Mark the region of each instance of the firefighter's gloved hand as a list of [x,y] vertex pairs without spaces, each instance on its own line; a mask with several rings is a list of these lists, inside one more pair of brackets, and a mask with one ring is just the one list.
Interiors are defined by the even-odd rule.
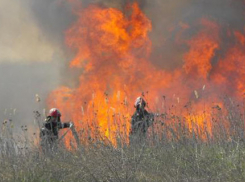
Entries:
[[70,127],[71,129],[74,125],[73,122],[70,122]]
[[50,121],[51,117],[52,116],[47,116],[46,120],[45,118],[45,122],[46,122]]

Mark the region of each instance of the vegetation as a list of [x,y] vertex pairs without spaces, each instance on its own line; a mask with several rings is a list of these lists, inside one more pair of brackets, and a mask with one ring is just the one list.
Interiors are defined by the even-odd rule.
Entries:
[[[17,141],[10,135],[6,137],[11,130],[2,135],[0,143],[0,177],[1,181],[42,182],[58,182],[62,181],[67,182],[71,181],[120,182],[148,181],[153,182],[168,181],[245,181],[245,153],[244,130],[243,110],[238,108],[239,106],[230,101],[226,108],[230,110],[222,112],[220,108],[213,108],[217,111],[213,117],[213,135],[202,136],[206,132],[193,132],[183,124],[184,118],[174,116],[168,113],[156,119],[156,123],[164,121],[162,133],[161,137],[154,135],[153,129],[149,129],[148,137],[146,140],[129,145],[119,145],[115,147],[103,139],[84,144],[75,150],[67,150],[61,143],[56,150],[44,154],[37,145],[30,142],[27,137],[22,137],[22,147],[20,147]],[[167,124],[170,119],[174,124]]]

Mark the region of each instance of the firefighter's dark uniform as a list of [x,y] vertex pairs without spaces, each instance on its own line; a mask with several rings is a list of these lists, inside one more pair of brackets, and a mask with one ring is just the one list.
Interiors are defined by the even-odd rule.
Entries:
[[140,132],[141,133],[146,133],[149,126],[150,125],[149,122],[148,118],[149,114],[147,110],[143,109],[144,110],[136,110],[136,111],[132,117],[131,126],[131,130],[132,134],[135,134]]
[[136,110],[133,116],[132,115],[131,125],[130,142],[131,143],[136,143],[145,139],[147,131],[150,126],[153,122],[154,121],[154,117],[152,114],[148,113],[148,111],[143,108],[136,107]]
[[40,134],[41,144],[42,148],[54,148],[55,144],[58,139],[58,134],[60,129],[67,128],[71,127],[70,126],[70,123],[61,123],[60,118],[61,117],[54,117],[48,116],[46,119],[44,124],[40,132]]

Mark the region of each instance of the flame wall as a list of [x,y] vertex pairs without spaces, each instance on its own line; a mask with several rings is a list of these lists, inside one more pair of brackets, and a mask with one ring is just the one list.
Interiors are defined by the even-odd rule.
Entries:
[[[111,4],[106,1],[90,3],[72,0],[68,2],[74,5],[73,11],[77,19],[65,33],[65,44],[74,51],[74,57],[69,64],[69,70],[79,70],[78,85],[74,87],[63,86],[52,92],[48,100],[49,106],[59,108],[62,112],[65,119],[71,119],[79,129],[89,137],[94,138],[98,137],[107,138],[115,145],[118,137],[127,138],[130,130],[130,117],[134,111],[133,104],[135,98],[140,95],[144,96],[148,103],[148,109],[153,111],[164,112],[163,100],[167,97],[172,104],[180,106],[178,113],[185,117],[187,123],[193,122],[192,117],[196,117],[196,124],[203,128],[205,123],[202,115],[204,107],[209,108],[217,104],[222,107],[221,95],[227,95],[234,98],[239,99],[245,91],[243,81],[245,74],[244,50],[245,44],[244,19],[243,15],[245,11],[244,2],[227,0],[223,1],[202,2],[198,3],[193,1],[174,1],[170,3],[166,1],[144,1],[133,2],[117,1]],[[187,116],[180,110],[188,103],[193,103],[197,116]],[[207,119],[206,124],[210,133],[212,133],[212,122]],[[70,135],[65,142],[69,143],[72,137]],[[226,12],[220,11],[228,8]]]

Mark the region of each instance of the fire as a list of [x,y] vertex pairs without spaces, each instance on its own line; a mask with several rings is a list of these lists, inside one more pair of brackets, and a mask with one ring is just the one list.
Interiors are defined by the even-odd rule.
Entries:
[[190,51],[185,55],[184,59],[185,61],[184,68],[187,74],[196,75],[205,79],[207,79],[209,73],[212,68],[211,61],[215,54],[215,51],[219,48],[218,39],[217,41],[218,31],[218,27],[215,23],[207,21],[208,20],[204,19],[200,21],[204,28],[199,34],[195,36],[192,40],[188,41],[188,45],[190,46]]
[[[99,136],[108,138],[113,144],[116,144],[116,136],[121,136],[125,138],[128,136],[130,129],[130,118],[132,101],[148,84],[154,77],[151,73],[155,73],[155,68],[144,58],[149,56],[151,49],[151,42],[147,33],[151,31],[151,23],[141,11],[136,3],[128,7],[132,12],[128,17],[118,10],[111,8],[106,9],[96,6],[91,6],[84,11],[77,12],[78,18],[77,22],[67,31],[66,41],[69,46],[77,50],[77,54],[71,62],[70,67],[83,69],[83,73],[80,77],[80,84],[78,88],[74,89],[63,87],[53,92],[54,97],[57,100],[52,100],[50,104],[55,105],[62,110],[65,116],[72,118],[75,124],[78,129],[86,129],[90,128],[92,130],[90,134],[92,138],[96,138],[94,128],[98,128]],[[163,83],[166,81],[157,79],[159,80],[155,80]]]
[[[245,37],[244,33],[237,31],[231,31],[229,35],[234,37],[236,41],[236,45],[231,48],[226,52],[225,57],[217,57],[217,52],[220,51],[222,42],[220,35],[221,28],[218,23],[204,18],[200,20],[200,29],[198,33],[192,36],[191,40],[182,40],[180,44],[186,44],[189,50],[183,56],[183,66],[170,71],[159,69],[152,64],[150,60],[152,45],[149,34],[152,30],[152,26],[151,22],[141,10],[137,3],[127,5],[125,14],[120,9],[110,8],[105,8],[94,4],[89,6],[85,9],[76,10],[77,20],[66,32],[66,44],[72,49],[76,51],[75,57],[70,63],[70,69],[77,69],[81,70],[81,74],[79,78],[79,85],[75,88],[61,87],[51,93],[48,100],[50,106],[59,108],[63,114],[63,120],[71,119],[82,136],[83,141],[100,139],[109,140],[112,144],[116,145],[118,140],[123,141],[127,143],[130,130],[130,119],[134,111],[133,104],[135,98],[143,93],[143,94],[152,109],[154,103],[157,111],[167,113],[166,105],[158,97],[164,94],[169,95],[174,95],[172,101],[177,109],[175,114],[184,117],[190,131],[201,133],[205,140],[204,131],[208,132],[211,137],[213,128],[212,119],[212,108],[217,101],[221,107],[222,103],[219,97],[220,93],[227,94],[238,97],[240,93],[245,92],[245,88],[243,82],[245,75],[245,64],[244,59]],[[184,106],[190,101],[193,109],[195,107],[195,112],[188,110],[185,112]],[[65,140],[68,147],[72,139],[71,134]],[[183,31],[188,30],[192,26],[182,22],[185,26]],[[217,63],[213,65],[213,59],[218,59]],[[181,39],[180,33],[177,40]]]

